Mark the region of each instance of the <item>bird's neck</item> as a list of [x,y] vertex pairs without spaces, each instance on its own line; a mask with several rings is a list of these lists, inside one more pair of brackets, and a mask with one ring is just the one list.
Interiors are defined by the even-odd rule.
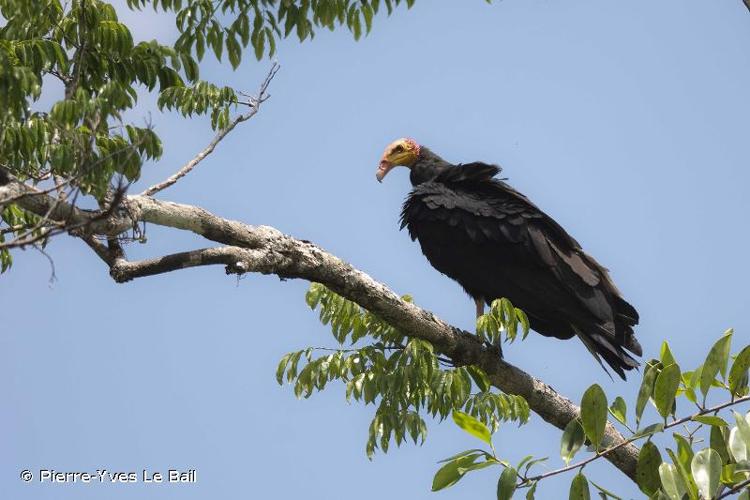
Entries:
[[419,157],[415,163],[411,166],[410,180],[414,187],[422,183],[430,181],[447,168],[454,167],[452,165],[427,148],[423,146],[420,149]]

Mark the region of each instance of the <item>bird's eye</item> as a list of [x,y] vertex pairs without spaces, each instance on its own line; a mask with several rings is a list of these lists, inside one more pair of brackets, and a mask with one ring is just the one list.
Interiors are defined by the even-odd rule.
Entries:
[[402,145],[399,145],[395,147],[393,151],[395,153],[399,153],[403,151],[404,149]]

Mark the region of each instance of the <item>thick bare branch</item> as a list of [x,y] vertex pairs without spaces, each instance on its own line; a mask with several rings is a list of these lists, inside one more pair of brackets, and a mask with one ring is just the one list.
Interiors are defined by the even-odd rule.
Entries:
[[0,166],[0,209],[7,204],[16,203],[24,209],[41,217],[37,224],[12,241],[0,244],[0,248],[9,248],[24,247],[64,232],[75,233],[76,236],[87,236],[98,234],[116,236],[133,227],[136,222],[133,217],[125,216],[118,213],[125,202],[125,191],[128,186],[121,186],[111,194],[111,202],[99,210],[86,210],[78,208],[75,204],[75,196],[71,203],[50,195],[51,190],[39,190],[20,181]]
[[155,275],[192,267],[220,264],[227,266],[227,273],[244,274],[251,265],[246,264],[255,260],[260,257],[255,250],[250,250],[237,247],[227,246],[228,247],[207,248],[173,254],[154,259],[150,259],[134,262],[130,262],[123,259],[119,259],[111,264],[110,274],[115,281],[122,283],[136,278]]
[[249,101],[244,104],[250,107],[250,111],[239,115],[232,120],[229,125],[218,132],[210,143],[199,153],[192,159],[184,165],[173,175],[161,182],[150,187],[140,194],[150,196],[174,184],[191,171],[202,161],[213,152],[216,147],[238,124],[248,120],[254,116],[259,110],[261,105],[269,96],[267,92],[270,84],[280,67],[277,63],[273,63],[271,68],[260,88],[257,96],[249,96]]
[[[486,348],[476,336],[459,330],[444,322],[431,313],[402,300],[392,291],[363,272],[311,243],[295,239],[267,226],[252,226],[218,217],[197,207],[159,201],[146,197],[130,197],[130,205],[136,208],[140,220],[194,232],[214,241],[232,246],[198,250],[146,261],[130,263],[121,262],[111,268],[113,277],[120,282],[131,279],[199,265],[221,264],[227,266],[228,272],[274,274],[284,278],[299,278],[324,284],[337,293],[359,304],[411,336],[429,341],[442,353],[458,364],[477,364],[483,368],[495,386],[507,393],[521,395],[527,400],[532,410],[548,422],[561,429],[580,414],[580,408],[548,385],[499,358],[496,351]],[[624,444],[605,457],[630,478],[634,479],[639,448],[631,444]],[[604,440],[611,446],[623,443],[624,437],[609,423]]]
[[[87,235],[96,234],[115,236],[132,228],[133,221],[141,221],[193,232],[210,240],[230,246],[199,250],[138,262],[127,262],[123,257],[109,258],[111,273],[114,279],[119,282],[194,266],[217,264],[225,265],[228,271],[240,274],[250,272],[278,275],[283,278],[298,278],[320,283],[377,315],[390,324],[414,337],[429,341],[443,354],[457,364],[476,364],[483,368],[494,386],[509,394],[521,395],[527,400],[531,409],[549,423],[561,429],[580,414],[580,408],[546,384],[500,358],[495,350],[486,348],[476,336],[460,330],[444,322],[431,313],[404,301],[395,293],[363,272],[313,244],[283,234],[274,228],[266,226],[254,226],[221,218],[199,207],[156,200],[147,196],[131,196],[126,198],[129,217],[112,213],[100,220],[102,213],[80,210],[45,194],[32,191],[16,201],[25,209],[44,215],[55,202],[58,206],[49,217],[54,220],[58,217],[86,223]],[[635,480],[638,449],[634,444],[623,444],[605,457],[631,479]],[[0,188],[0,204],[4,196],[33,189],[12,180]],[[606,446],[615,446],[626,439],[609,423],[605,435]],[[102,248],[94,246],[95,251],[107,262]]]
[[107,265],[111,267],[115,265],[115,261],[112,257],[106,245],[105,245],[96,239],[92,236],[88,235],[80,235],[79,237],[104,261]]
[[67,224],[71,227],[79,227],[86,226],[86,230],[92,234],[120,234],[133,226],[130,218],[111,213],[81,209],[70,203],[58,199],[50,195],[48,191],[39,190],[20,181],[0,168],[0,206],[10,203],[16,203],[24,209],[43,217],[50,221]]

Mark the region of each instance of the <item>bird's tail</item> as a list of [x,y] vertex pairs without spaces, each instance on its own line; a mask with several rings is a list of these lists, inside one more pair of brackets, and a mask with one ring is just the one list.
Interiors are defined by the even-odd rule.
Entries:
[[626,380],[625,372],[638,367],[639,363],[630,353],[638,356],[642,356],[642,350],[640,345],[633,334],[632,326],[623,326],[624,332],[618,335],[613,335],[611,331],[603,326],[599,325],[587,331],[583,331],[574,325],[571,325],[574,331],[605,371],[609,373],[603,361],[624,380]]

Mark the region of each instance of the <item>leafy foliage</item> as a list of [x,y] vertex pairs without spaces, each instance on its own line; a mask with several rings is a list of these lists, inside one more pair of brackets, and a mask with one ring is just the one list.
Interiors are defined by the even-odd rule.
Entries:
[[[329,350],[330,354],[314,357],[321,349],[310,348],[286,354],[279,363],[276,376],[280,385],[285,380],[294,386],[295,395],[306,398],[336,379],[344,384],[346,399],[376,405],[375,415],[370,425],[366,448],[367,456],[371,458],[377,448],[387,451],[392,441],[399,445],[408,438],[417,443],[423,442],[427,434],[426,415],[442,420],[452,414],[455,421],[486,441],[501,422],[510,421],[525,423],[529,417],[529,407],[523,398],[493,391],[484,373],[476,366],[448,366],[429,342],[418,339],[408,339],[404,332],[398,331],[374,315],[319,284],[312,284],[306,296],[307,304],[313,309],[318,309],[321,322],[330,326],[332,334],[341,347]],[[360,346],[366,339],[372,343]],[[353,348],[343,348],[349,342]]]
[[[628,425],[627,404],[619,395],[608,409],[606,393],[596,383],[585,391],[581,401],[581,415],[566,426],[561,438],[560,451],[565,467],[537,475],[529,475],[529,468],[539,462],[529,455],[515,467],[497,457],[489,430],[463,416],[453,419],[462,429],[490,445],[491,451],[476,449],[468,450],[448,459],[434,478],[442,488],[453,485],[468,472],[493,465],[504,467],[498,482],[498,498],[509,498],[518,489],[526,489],[526,499],[534,498],[538,483],[548,477],[570,471],[578,471],[571,481],[569,499],[590,499],[590,484],[595,487],[600,497],[616,499],[620,497],[586,478],[584,468],[587,463],[605,456],[619,446],[604,440],[608,412],[629,434],[627,443],[646,439],[640,450],[636,472],[637,484],[646,496],[653,499],[690,500],[721,498],[742,491],[740,498],[748,500],[750,484],[750,412],[743,414],[732,410],[731,419],[719,415],[735,405],[750,403],[750,390],[748,386],[748,347],[743,348],[730,365],[730,349],[733,332],[730,328],[712,347],[703,365],[690,372],[682,373],[667,343],[663,344],[659,358],[648,361],[636,402],[635,431]],[[730,400],[709,408],[704,401],[711,388],[719,388],[727,392]],[[685,429],[685,434],[673,433],[674,447],[660,448],[655,438],[673,428]],[[698,409],[693,415],[677,418],[677,400],[681,396]],[[638,428],[649,402],[661,421]],[[594,455],[575,464],[569,464],[586,443]],[[468,467],[463,462],[467,456],[474,457]],[[700,431],[708,432],[708,439],[699,438]],[[697,389],[704,395],[700,403],[696,396]]]
[[196,53],[199,60],[203,58],[208,47],[220,61],[225,51],[230,64],[235,68],[240,64],[243,48],[252,45],[256,58],[260,60],[266,52],[270,56],[275,55],[277,40],[295,34],[301,42],[314,37],[316,28],[334,29],[343,25],[358,39],[371,30],[374,17],[384,6],[389,15],[403,2],[410,8],[415,0],[309,0],[295,1],[273,0],[222,0],[218,1],[200,0],[185,1],[181,0],[128,0],[128,5],[134,8],[141,8],[151,4],[154,9],[176,12],[176,23],[181,34],[175,45],[176,50]]
[[509,300],[505,298],[502,298],[492,301],[489,312],[477,318],[476,329],[477,335],[492,344],[498,344],[504,331],[507,341],[512,343],[516,339],[520,327],[522,336],[522,340],[526,338],[530,330],[529,321],[526,315],[521,309],[515,308]]
[[[305,297],[310,308],[319,310],[320,321],[331,327],[332,334],[342,347],[347,341],[355,347],[334,349],[332,354],[313,358],[313,348],[287,354],[278,365],[277,380],[291,382],[298,397],[308,397],[334,379],[346,384],[346,397],[377,406],[370,429],[366,450],[370,458],[377,448],[387,451],[390,440],[423,442],[426,435],[425,413],[442,420],[450,414],[455,424],[490,449],[472,448],[443,460],[433,479],[433,492],[456,485],[467,473],[495,466],[500,467],[496,497],[505,499],[524,489],[527,499],[534,499],[539,483],[547,477],[569,471],[577,471],[571,482],[569,498],[590,498],[592,485],[602,499],[621,497],[585,477],[584,468],[588,462],[602,458],[619,446],[604,438],[609,414],[626,432],[626,442],[644,441],[637,461],[636,482],[646,496],[659,499],[716,498],[740,491],[750,485],[750,414],[732,413],[733,426],[720,413],[735,405],[750,402],[748,371],[750,364],[750,346],[743,348],[730,364],[733,330],[726,331],[710,350],[703,365],[692,371],[682,372],[666,341],[658,359],[649,360],[645,369],[635,405],[634,424],[630,423],[626,401],[618,395],[609,406],[604,390],[595,383],[582,395],[580,416],[569,423],[561,436],[560,455],[566,465],[560,469],[532,475],[533,468],[548,460],[528,455],[515,466],[499,456],[491,438],[503,421],[527,422],[529,409],[524,399],[492,392],[487,376],[477,367],[450,367],[428,342],[408,337],[357,305],[314,283]],[[499,299],[477,322],[477,335],[493,345],[501,341],[503,332],[508,343],[517,338],[519,326],[524,338],[529,329],[524,314],[505,299]],[[727,391],[730,400],[710,408],[705,401],[712,387]],[[677,427],[687,434],[673,433],[674,446],[660,447],[656,438]],[[677,418],[680,397],[697,408],[693,415]],[[659,420],[651,424],[640,425],[650,404]],[[574,458],[588,443],[592,456],[571,464]],[[697,437],[701,430],[708,433],[707,441]],[[373,343],[358,347],[367,338]]]
[[[138,179],[145,163],[160,159],[163,145],[150,124],[124,122],[124,113],[136,105],[139,91],[156,93],[160,110],[174,110],[186,117],[207,115],[214,131],[230,126],[232,112],[243,103],[238,97],[238,91],[200,79],[199,63],[208,49],[219,61],[226,57],[233,68],[238,68],[249,45],[257,59],[275,55],[277,40],[295,33],[301,41],[313,37],[316,29],[346,27],[357,39],[371,30],[376,13],[384,9],[389,14],[402,3],[411,8],[413,0],[128,0],[127,5],[134,9],[151,8],[173,14],[181,36],[172,44],[134,40],[130,29],[119,20],[114,6],[102,0],[0,0],[0,18],[6,23],[0,27],[0,167],[24,181],[48,188],[53,181],[77,200],[79,194],[91,196],[102,206],[114,190]],[[10,267],[13,258],[4,244],[7,238],[19,240],[41,234],[28,213],[10,220],[6,207],[0,207],[0,273]],[[38,104],[43,95],[53,102],[46,110]]]

